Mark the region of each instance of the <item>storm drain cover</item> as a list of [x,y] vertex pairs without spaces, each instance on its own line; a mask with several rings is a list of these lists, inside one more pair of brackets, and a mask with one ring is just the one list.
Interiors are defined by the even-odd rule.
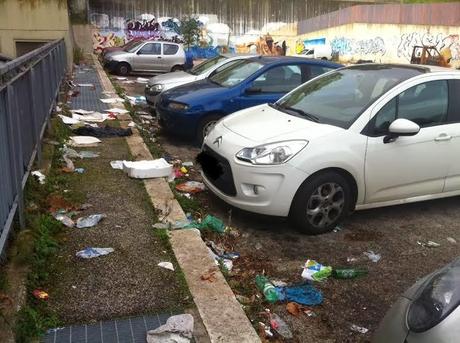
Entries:
[[49,330],[41,342],[46,343],[145,343],[147,331],[155,329],[164,324],[172,314],[159,314],[157,315],[149,315],[104,321],[93,324],[83,325],[75,325],[59,328]]

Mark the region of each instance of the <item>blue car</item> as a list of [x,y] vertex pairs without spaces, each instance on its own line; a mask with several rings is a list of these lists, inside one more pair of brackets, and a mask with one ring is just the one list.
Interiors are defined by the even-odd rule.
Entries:
[[262,56],[242,60],[207,79],[180,86],[164,92],[160,97],[156,108],[160,125],[167,131],[179,136],[196,139],[199,144],[213,125],[222,117],[242,109],[266,103],[274,103],[284,95],[300,85],[321,74],[342,67],[342,65],[326,61],[296,57],[274,57]]

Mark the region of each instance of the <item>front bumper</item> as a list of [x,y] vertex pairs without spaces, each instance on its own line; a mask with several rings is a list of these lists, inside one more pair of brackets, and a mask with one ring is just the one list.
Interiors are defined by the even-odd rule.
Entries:
[[149,106],[155,107],[159,100],[161,92],[153,92],[147,89],[147,85],[144,92],[145,94],[146,100]]
[[198,119],[195,115],[184,112],[178,112],[172,111],[166,108],[157,102],[155,108],[160,126],[168,132],[172,133],[178,136],[190,138],[195,137],[196,128]]
[[[204,182],[209,189],[220,198],[231,205],[248,211],[268,215],[288,217],[292,201],[299,187],[308,175],[304,172],[287,163],[281,165],[257,166],[237,160],[234,155],[243,148],[257,145],[256,143],[238,135],[219,124],[204,141],[203,151],[209,150],[211,155],[218,154],[219,166],[224,172],[220,178],[216,178],[204,165],[202,174]],[[219,144],[215,143],[220,140]]]

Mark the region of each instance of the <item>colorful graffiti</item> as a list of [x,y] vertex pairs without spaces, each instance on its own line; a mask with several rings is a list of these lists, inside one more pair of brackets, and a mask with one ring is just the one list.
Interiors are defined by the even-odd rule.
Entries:
[[413,33],[402,34],[400,40],[397,50],[397,56],[404,59],[410,60],[412,55],[413,47],[417,45],[434,46],[440,51],[445,48],[449,48],[452,56],[452,60],[460,60],[460,42],[458,34],[452,35],[445,35],[441,33],[435,34],[427,33],[411,32]]
[[110,32],[102,33],[98,31],[93,33],[93,46],[94,52],[99,53],[101,53],[104,48],[109,47],[121,46],[121,45],[125,44],[125,40],[124,35],[122,36],[116,35],[118,34],[114,32]]
[[331,47],[332,51],[340,56],[345,55],[350,55],[354,54],[361,55],[378,55],[382,56],[385,55],[386,51],[385,41],[381,37],[377,37],[369,39],[357,40],[344,37],[336,37],[331,40]]

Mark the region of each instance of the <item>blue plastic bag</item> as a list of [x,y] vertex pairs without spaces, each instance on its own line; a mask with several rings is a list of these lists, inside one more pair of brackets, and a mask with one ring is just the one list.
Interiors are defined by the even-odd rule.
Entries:
[[323,297],[321,292],[315,288],[310,284],[307,283],[298,285],[282,287],[276,287],[278,295],[280,301],[285,301],[295,302],[300,304],[309,306],[318,305],[323,302]]

